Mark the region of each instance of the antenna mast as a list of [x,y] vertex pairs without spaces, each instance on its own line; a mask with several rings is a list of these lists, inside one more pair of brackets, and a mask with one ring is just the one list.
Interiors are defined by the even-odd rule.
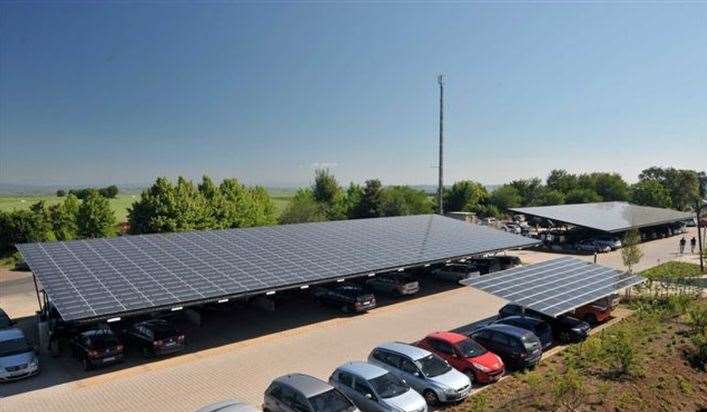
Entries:
[[439,102],[439,150],[438,173],[439,182],[438,183],[438,212],[441,216],[444,214],[443,207],[443,119],[444,97],[444,89],[445,75],[441,73],[438,77],[438,82],[440,91]]

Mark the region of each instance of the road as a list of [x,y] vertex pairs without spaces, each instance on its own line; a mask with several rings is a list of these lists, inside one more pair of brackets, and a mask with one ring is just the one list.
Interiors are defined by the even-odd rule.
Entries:
[[[336,366],[350,360],[363,360],[376,344],[391,340],[412,342],[432,331],[459,328],[492,315],[506,302],[487,294],[467,287],[446,287],[420,297],[391,303],[360,316],[342,316],[332,310],[314,307],[296,299],[271,313],[246,309],[213,316],[215,320],[191,332],[202,343],[187,354],[153,362],[130,361],[123,365],[88,373],[81,371],[78,362],[64,357],[56,359],[43,357],[44,370],[38,377],[15,383],[0,385],[3,412],[18,411],[151,411],[155,410],[192,411],[207,403],[234,397],[260,406],[263,392],[271,380],[280,375],[295,371],[307,373],[326,379]],[[0,304],[14,317],[31,315],[36,309],[36,299],[31,281],[27,274],[6,271],[0,275]],[[638,270],[672,259],[690,260],[688,256],[676,256],[678,236],[641,244],[645,256]],[[554,254],[529,251],[516,252],[527,264],[559,256]],[[619,251],[600,255],[598,263],[623,269]]]

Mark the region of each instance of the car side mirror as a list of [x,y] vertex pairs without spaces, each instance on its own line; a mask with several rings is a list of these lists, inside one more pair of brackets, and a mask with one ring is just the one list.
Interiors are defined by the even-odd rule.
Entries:
[[365,396],[368,399],[372,399],[373,397],[371,393],[366,393]]

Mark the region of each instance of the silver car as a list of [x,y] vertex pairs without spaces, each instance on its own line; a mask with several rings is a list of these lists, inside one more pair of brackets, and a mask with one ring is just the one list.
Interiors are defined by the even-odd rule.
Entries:
[[30,346],[21,330],[17,328],[0,330],[0,382],[7,382],[16,380],[31,376],[39,373],[39,362],[35,350]]
[[363,412],[427,412],[427,405],[425,399],[402,379],[383,368],[366,362],[351,362],[338,367],[329,378],[329,382],[349,397]]
[[295,373],[283,376],[274,380],[267,389],[264,395],[264,400],[262,408],[264,412],[318,412],[322,411],[331,412],[356,412],[360,411],[342,392],[321,380],[305,374]]
[[401,296],[416,294],[420,289],[419,282],[411,277],[401,274],[388,274],[377,276],[366,281],[366,286],[375,291],[385,293]]
[[423,395],[428,404],[434,405],[440,402],[453,402],[463,400],[471,393],[471,383],[468,377],[450,366],[447,362],[428,351],[408,344],[392,342],[378,346],[369,354],[368,361],[381,367],[391,372],[407,382],[411,387]]
[[475,266],[461,263],[450,263],[443,266],[433,269],[431,273],[437,278],[454,282],[458,282],[466,279],[472,276],[475,276],[480,274],[479,270]]

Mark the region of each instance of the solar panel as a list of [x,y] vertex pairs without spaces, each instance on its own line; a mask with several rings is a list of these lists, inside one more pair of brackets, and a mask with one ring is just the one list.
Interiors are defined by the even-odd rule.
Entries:
[[694,214],[669,209],[635,205],[624,202],[603,202],[599,203],[593,203],[517,208],[509,209],[514,212],[548,219],[607,232],[620,232],[635,228],[654,226],[687,220],[692,218]]
[[411,216],[367,219],[222,230],[127,236],[113,238],[25,244],[16,245],[64,320],[96,319],[118,314],[232,297],[382,271],[499,250],[537,245],[535,240],[437,215]]
[[566,257],[527,266],[519,267],[475,278],[465,283],[470,286],[510,301],[536,310],[551,316],[557,316],[628,287],[642,283],[645,279],[641,277],[574,258]]

